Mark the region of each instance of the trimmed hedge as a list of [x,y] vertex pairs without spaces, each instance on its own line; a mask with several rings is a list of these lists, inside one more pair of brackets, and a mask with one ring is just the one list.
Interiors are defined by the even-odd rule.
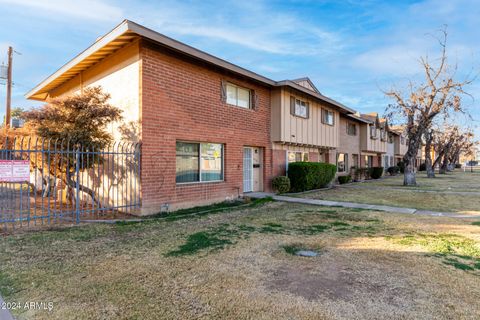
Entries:
[[397,166],[392,166],[387,169],[387,172],[392,176],[396,175],[400,172],[400,168]]
[[369,168],[369,174],[372,179],[378,179],[382,176],[384,171],[384,167],[373,167]]
[[339,184],[344,184],[348,183],[352,181],[352,177],[349,175],[345,175],[347,176],[339,176],[338,178]]
[[298,192],[322,188],[328,185],[333,179],[336,173],[336,166],[332,164],[312,162],[293,162],[288,165],[288,178],[290,179],[291,187],[291,191]]
[[456,165],[455,163],[455,168],[459,169],[462,168],[462,165],[458,163]]
[[283,193],[290,191],[290,179],[286,176],[278,176],[274,178],[273,177],[272,184],[273,190],[280,194]]
[[369,175],[369,171],[367,167],[358,167],[354,169],[354,180],[356,181],[360,181],[365,180],[370,178]]
[[419,167],[419,171],[426,171],[426,163],[421,163]]

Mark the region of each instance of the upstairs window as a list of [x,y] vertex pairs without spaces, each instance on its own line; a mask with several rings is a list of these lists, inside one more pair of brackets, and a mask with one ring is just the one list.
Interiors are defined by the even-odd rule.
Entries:
[[405,143],[405,137],[403,136],[401,136],[400,139],[401,144],[404,145]]
[[252,105],[251,96],[251,90],[246,88],[235,85],[231,83],[226,83],[225,89],[226,91],[226,102],[231,105],[247,109],[250,109]]
[[370,137],[372,138],[376,138],[377,136],[377,130],[375,125],[371,125],[373,126],[370,126]]
[[326,109],[322,109],[322,123],[329,125],[334,125],[334,112]]
[[386,141],[386,132],[383,128],[382,130],[381,128],[380,135],[382,141]]
[[393,143],[394,137],[393,139],[393,134],[389,133],[388,136],[388,143]]
[[347,123],[347,134],[352,136],[356,136],[356,125],[352,123]]
[[292,115],[303,118],[309,118],[309,103],[305,101],[296,98],[292,96],[291,95],[290,106],[290,111]]

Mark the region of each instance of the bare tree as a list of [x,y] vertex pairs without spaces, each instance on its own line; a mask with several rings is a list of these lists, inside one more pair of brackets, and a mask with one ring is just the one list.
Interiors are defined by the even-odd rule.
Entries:
[[424,149],[425,153],[425,163],[427,175],[428,178],[433,178],[435,177],[435,173],[432,158],[431,151],[432,153],[432,145],[434,137],[435,132],[434,129],[430,128],[425,131],[424,137],[425,139],[425,145]]
[[441,55],[437,65],[433,65],[429,60],[428,56],[420,58],[420,63],[423,69],[425,80],[420,84],[416,85],[410,81],[409,91],[405,92],[395,89],[384,92],[387,96],[392,98],[395,102],[387,107],[387,114],[390,118],[399,117],[407,124],[406,129],[408,141],[408,148],[406,153],[403,158],[405,164],[404,179],[404,185],[416,185],[415,162],[417,154],[422,142],[422,138],[426,132],[431,126],[433,120],[440,114],[446,115],[453,110],[457,112],[462,111],[461,102],[461,96],[466,94],[462,88],[471,83],[474,79],[469,79],[462,81],[454,80],[457,67],[450,68],[447,62],[446,44],[447,40],[447,32],[445,27],[441,32],[443,36],[437,39],[441,48]]

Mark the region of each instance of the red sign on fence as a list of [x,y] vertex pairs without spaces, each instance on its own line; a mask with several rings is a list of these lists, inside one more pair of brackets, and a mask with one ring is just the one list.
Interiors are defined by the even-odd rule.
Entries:
[[0,160],[0,182],[21,182],[30,180],[30,164],[28,160]]

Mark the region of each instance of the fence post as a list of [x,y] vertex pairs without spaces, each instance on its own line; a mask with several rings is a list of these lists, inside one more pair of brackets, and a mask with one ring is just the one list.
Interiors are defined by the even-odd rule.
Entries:
[[76,223],[78,224],[80,221],[80,173],[80,154],[78,146],[76,149]]

